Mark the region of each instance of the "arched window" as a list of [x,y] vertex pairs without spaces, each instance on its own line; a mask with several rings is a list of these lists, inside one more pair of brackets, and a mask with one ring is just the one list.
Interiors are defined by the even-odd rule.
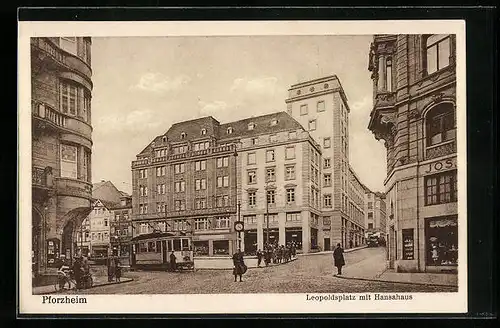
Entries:
[[454,108],[453,104],[449,103],[443,103],[436,106],[429,111],[426,116],[426,132],[427,146],[432,146],[444,142],[455,139],[456,134],[455,121]]
[[431,74],[444,68],[448,66],[450,63],[451,48],[450,35],[429,35],[425,40],[425,47],[426,70],[427,74]]
[[392,58],[390,57],[389,56],[386,60],[386,91],[391,92],[392,92]]
[[182,132],[181,135],[181,139],[185,139],[186,137],[186,133]]

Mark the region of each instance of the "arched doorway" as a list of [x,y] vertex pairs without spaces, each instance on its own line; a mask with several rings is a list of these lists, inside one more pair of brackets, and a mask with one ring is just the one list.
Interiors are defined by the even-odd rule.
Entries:
[[65,254],[67,259],[71,262],[72,262],[73,256],[73,240],[74,222],[73,220],[69,220],[63,229],[61,248],[61,254]]
[[33,207],[32,214],[32,249],[31,253],[32,263],[32,276],[35,280],[39,276],[40,268],[42,264],[41,257],[41,252],[42,252],[41,248],[42,244],[41,239],[41,234],[42,218],[37,210]]
[[77,249],[76,244],[76,238],[77,232],[81,225],[83,221],[91,211],[91,207],[80,207],[72,210],[66,214],[65,223],[62,234],[61,239],[61,254],[65,254],[67,259],[69,259],[71,264],[73,261],[73,257],[78,254],[75,253]]

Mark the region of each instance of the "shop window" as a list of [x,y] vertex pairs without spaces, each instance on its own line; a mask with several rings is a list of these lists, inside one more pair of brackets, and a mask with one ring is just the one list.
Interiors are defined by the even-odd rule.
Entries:
[[403,260],[413,260],[414,258],[414,239],[413,237],[414,233],[414,229],[403,229],[402,231],[403,251]]
[[426,120],[427,146],[431,146],[455,139],[456,135],[455,121],[454,108],[453,104],[449,103],[444,103],[436,106],[429,111],[426,116]]
[[209,254],[209,250],[208,241],[195,241],[193,242],[194,250],[194,255],[197,256],[208,256]]
[[458,225],[456,216],[446,217],[430,218],[426,219],[425,235],[426,237],[426,261],[427,265],[435,266],[450,265],[457,265],[458,257]]
[[448,172],[431,175],[425,177],[425,206],[447,203],[452,202],[457,202],[457,174],[456,170],[448,171]]
[[426,73],[431,74],[442,69],[450,65],[451,48],[450,35],[430,35],[425,40],[425,49]]
[[213,254],[216,255],[229,255],[229,241],[227,240],[214,240],[213,243]]

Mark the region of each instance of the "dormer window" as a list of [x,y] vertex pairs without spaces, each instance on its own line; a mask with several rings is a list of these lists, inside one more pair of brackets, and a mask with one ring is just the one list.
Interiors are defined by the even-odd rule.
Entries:
[[207,131],[207,130],[203,128],[202,130],[201,128],[201,135],[206,135]]
[[273,119],[271,122],[271,126],[276,126],[278,122],[278,120],[277,119]]
[[227,134],[232,134],[233,132],[233,128],[232,127],[228,127],[227,130]]
[[166,136],[163,136],[162,138],[162,142],[165,143],[167,140]]
[[186,133],[182,132],[181,135],[181,139],[185,139],[186,137]]
[[254,130],[255,126],[255,123],[249,123],[248,126],[248,130]]

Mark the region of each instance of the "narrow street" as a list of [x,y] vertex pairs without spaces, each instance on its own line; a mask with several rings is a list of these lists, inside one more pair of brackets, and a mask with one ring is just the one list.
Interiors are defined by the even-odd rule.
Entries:
[[[187,273],[151,272],[130,272],[125,275],[134,279],[134,281],[121,284],[98,287],[80,292],[82,294],[187,294],[230,293],[305,293],[376,292],[454,292],[457,288],[449,287],[441,287],[395,283],[388,283],[346,279],[335,277],[331,254],[301,256],[292,263],[268,268],[250,269],[243,277],[243,282],[234,282],[231,270],[203,270]],[[366,248],[357,251],[345,254],[346,265],[343,272],[347,275],[353,271],[357,273],[364,272],[364,277],[377,276],[385,265],[385,248]]]

